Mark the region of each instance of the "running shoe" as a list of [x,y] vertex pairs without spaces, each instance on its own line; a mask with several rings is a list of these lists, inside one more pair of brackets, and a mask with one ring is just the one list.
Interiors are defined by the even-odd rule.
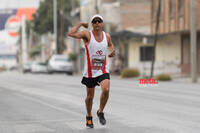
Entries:
[[93,128],[94,127],[91,115],[90,117],[86,116],[86,126],[90,128]]
[[106,123],[105,116],[104,118],[104,113],[103,112],[99,112],[99,109],[97,112],[98,119],[99,117],[99,122],[103,125],[107,124]]

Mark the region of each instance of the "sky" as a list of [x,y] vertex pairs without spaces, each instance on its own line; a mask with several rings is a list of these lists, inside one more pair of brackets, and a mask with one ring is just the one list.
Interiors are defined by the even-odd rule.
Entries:
[[1,5],[0,3],[0,9],[11,8],[25,8],[23,7],[27,8],[29,7],[38,8],[39,6],[39,4],[40,0],[0,0]]

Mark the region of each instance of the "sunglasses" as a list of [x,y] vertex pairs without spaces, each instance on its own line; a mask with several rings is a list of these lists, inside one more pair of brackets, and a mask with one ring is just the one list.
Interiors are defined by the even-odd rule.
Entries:
[[98,23],[102,23],[103,21],[99,19],[95,20],[93,20],[92,23],[95,24],[98,22]]

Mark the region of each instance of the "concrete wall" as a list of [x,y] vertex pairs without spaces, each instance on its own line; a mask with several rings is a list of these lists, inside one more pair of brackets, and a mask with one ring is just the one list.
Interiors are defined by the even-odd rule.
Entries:
[[[157,45],[156,54],[155,70],[154,73],[156,75],[161,73],[176,74],[180,74],[181,68],[180,69],[181,57],[181,39],[179,35],[168,35],[158,41]],[[132,41],[129,45],[128,51],[129,55],[128,60],[128,66],[132,68],[136,68],[140,70],[141,73],[145,73],[149,75],[150,73],[151,65],[151,61],[147,61],[143,62],[140,61],[140,47],[143,46],[152,46],[152,44],[147,44],[145,45],[141,43],[143,42],[136,42]]]
[[139,58],[140,52],[139,54],[139,49],[141,45],[141,42],[134,42],[134,41],[130,43],[128,47],[128,57],[129,55],[128,62],[128,66],[131,67],[135,67],[136,64],[141,62],[139,60],[140,56]]
[[168,35],[158,41],[158,43],[156,53],[156,66],[157,66],[159,71],[157,72],[163,71],[165,73],[172,73],[170,74],[180,73],[181,54],[181,39],[180,35]]

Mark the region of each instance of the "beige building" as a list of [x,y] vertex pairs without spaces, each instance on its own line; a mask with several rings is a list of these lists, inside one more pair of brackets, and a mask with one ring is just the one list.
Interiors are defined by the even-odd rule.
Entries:
[[[177,74],[180,73],[180,64],[181,60],[180,53],[181,55],[180,43],[177,43],[180,41],[180,37],[176,35],[169,35],[166,37],[160,37],[159,41],[157,43],[156,53],[155,66],[154,73],[155,75],[163,73],[173,74]],[[140,41],[131,41],[128,48],[129,57],[128,62],[129,62],[128,66],[130,67],[139,69],[144,75],[149,75],[150,73],[152,60],[153,46],[152,40],[150,43],[144,43],[144,40],[143,43],[141,38]],[[174,36],[177,39],[175,40],[174,41]],[[134,49],[134,51],[131,50]]]
[[[168,40],[168,35],[172,36],[173,40],[172,45],[173,43],[173,47],[177,47],[176,48],[177,53],[179,53],[179,68],[182,74],[186,75],[190,74],[190,46],[191,48],[190,41],[190,4],[191,0],[161,0],[161,16],[160,21],[159,34],[165,35],[165,40]],[[197,17],[196,15],[197,21],[196,19],[197,27],[197,44],[198,62],[198,66],[200,66],[200,17],[199,19],[200,13],[200,0],[196,0],[196,11]],[[151,30],[153,34],[155,31],[156,10],[158,9],[158,0],[152,0],[151,3],[152,10],[151,11],[151,25],[152,29]],[[177,55],[170,51],[170,50],[166,49],[166,53],[168,51],[170,56],[174,55],[172,56],[175,60]],[[200,72],[200,67],[199,69],[199,74]]]
[[[121,14],[126,12],[126,13],[130,12],[130,18],[126,18],[126,14],[120,15],[124,17],[123,18],[124,24],[122,21],[122,27],[127,30],[131,29],[132,33],[128,33],[125,31],[123,31],[117,35],[115,34],[112,35],[114,39],[121,38],[117,43],[120,43],[119,48],[120,53],[122,56],[122,61],[124,65],[123,67],[138,68],[143,75],[150,75],[152,57],[153,51],[153,41],[155,25],[155,16],[156,6],[159,3],[152,3],[157,0],[147,1],[144,0],[140,1],[133,1],[136,3],[129,4],[128,1],[123,4],[125,11],[121,11]],[[181,62],[183,61],[182,57],[183,55],[181,41],[183,40],[179,33],[175,32],[168,32],[180,28],[182,23],[187,24],[188,22],[183,21],[181,17],[179,21],[181,24],[171,25],[176,21],[167,22],[162,22],[168,18],[169,18],[169,10],[169,0],[160,0],[162,1],[160,25],[159,33],[159,38],[157,42],[155,61],[155,65],[154,74],[155,75],[162,73],[167,73],[173,75],[179,75],[182,70]],[[183,8],[176,5],[178,0],[173,0],[172,5],[177,8],[181,8],[179,10],[183,12]],[[149,33],[148,30],[149,29],[144,27],[150,27],[151,29]],[[147,9],[144,12],[140,9]],[[178,18],[175,15],[174,18]],[[144,28],[146,30],[140,30]],[[141,32],[142,34],[137,35]],[[165,15],[162,13],[166,13]],[[169,27],[162,27],[167,26]],[[189,26],[184,27],[186,28]],[[127,36],[129,37],[122,37]],[[181,14],[184,15],[184,13]],[[187,18],[189,17],[184,17]]]
[[[162,73],[167,73],[173,75],[186,75],[190,74],[190,14],[190,0],[161,0],[161,12],[159,30],[159,37],[157,43],[155,61],[155,68],[154,74],[156,75]],[[158,0],[151,0],[150,3],[146,3],[147,5],[150,4],[150,12],[149,16],[151,28],[151,34],[149,38],[145,36],[145,32],[139,37],[130,33],[129,39],[125,38],[125,39],[121,38],[120,42],[125,47],[119,46],[121,52],[123,56],[123,61],[126,67],[136,68],[140,70],[144,74],[148,74],[149,76],[151,64],[151,58],[153,51],[152,49],[153,41],[151,40],[155,32],[156,18],[156,12],[158,8]],[[196,0],[197,17],[197,40],[198,66],[200,66],[200,23],[199,19],[200,11],[200,0]],[[142,18],[148,18],[147,16],[141,15],[141,19],[137,17],[137,13],[132,13],[134,20],[130,19],[120,19],[123,20],[128,20],[136,25],[134,27],[140,27],[140,22],[142,25]],[[118,37],[126,35],[124,30],[123,34],[119,34]],[[122,29],[129,29],[122,26]],[[137,30],[132,30],[133,32],[137,32]],[[121,15],[124,17],[126,15]],[[133,5],[137,5],[136,3]],[[134,8],[131,9],[134,10]],[[133,28],[131,29],[137,29]],[[199,70],[200,73],[200,67]]]

